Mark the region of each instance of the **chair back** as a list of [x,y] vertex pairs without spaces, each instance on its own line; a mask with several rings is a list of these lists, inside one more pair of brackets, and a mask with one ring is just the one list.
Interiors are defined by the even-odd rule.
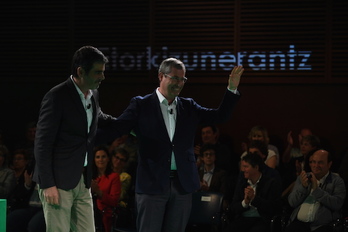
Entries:
[[223,193],[201,192],[196,192],[192,194],[192,207],[190,216],[189,220],[189,224],[203,224],[216,225],[220,224],[221,220],[221,216],[223,197]]

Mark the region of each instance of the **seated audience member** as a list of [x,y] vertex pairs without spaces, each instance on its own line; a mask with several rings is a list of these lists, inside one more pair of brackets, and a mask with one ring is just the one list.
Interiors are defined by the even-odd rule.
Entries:
[[12,169],[8,168],[8,162],[9,152],[6,146],[4,145],[0,145],[0,199],[9,199],[16,185],[16,180],[14,171]]
[[120,205],[126,207],[129,197],[129,193],[131,186],[131,176],[126,172],[125,171],[125,167],[127,163],[129,158],[129,154],[125,149],[121,148],[116,148],[112,153],[112,167],[114,172],[119,174],[121,183],[121,194],[119,200]]
[[310,152],[320,148],[320,141],[318,137],[314,135],[305,135],[307,136],[303,136],[300,142],[300,155],[297,155],[297,156],[287,160],[290,165],[295,165],[297,175],[303,171],[301,170],[309,169],[309,164],[306,164],[306,158],[307,156]]
[[284,152],[282,157],[282,161],[283,163],[287,163],[289,162],[291,158],[302,157],[303,155],[300,148],[301,144],[302,138],[306,136],[311,135],[313,134],[311,130],[307,128],[302,128],[298,136],[298,147],[295,147],[294,144],[294,140],[292,137],[292,131],[289,131],[287,135],[287,146]]
[[[113,140],[113,141],[109,146],[109,154],[113,154],[116,149],[118,148],[122,148],[127,151],[129,157],[123,168],[124,172],[127,172],[129,175],[134,177],[136,174],[137,163],[138,147],[138,143],[137,138],[133,132],[130,133],[122,136]],[[133,186],[135,183],[135,177],[130,180],[132,181],[131,185]]]
[[32,173],[27,171],[27,163],[28,165],[27,156],[27,151],[23,149],[18,149],[13,153],[12,166],[13,171],[14,169],[16,180],[17,180],[15,188],[13,193],[8,203],[9,207],[13,210],[28,207],[29,199],[33,191],[35,186],[32,182]]
[[258,154],[249,153],[241,159],[241,169],[244,175],[244,178],[239,179],[236,185],[232,203],[230,208],[233,218],[233,219],[228,225],[225,231],[251,232],[252,231],[268,232],[270,227],[270,222],[273,216],[281,211],[281,184],[279,179],[270,177],[266,175],[262,174],[262,167],[266,165]]
[[13,156],[11,164],[11,168],[14,170],[17,181],[18,184],[19,182],[20,181],[24,182],[24,171],[26,170],[28,163],[28,154],[26,150],[22,149],[18,149],[13,152]]
[[200,191],[211,192],[219,192],[225,194],[226,192],[226,171],[215,166],[215,161],[217,156],[219,156],[216,149],[215,145],[209,144],[205,144],[201,149],[201,155],[203,163],[203,169],[199,170],[200,183],[201,183]]
[[[38,189],[36,183],[32,179],[32,167],[28,168],[28,151],[24,149],[17,149],[14,153],[12,163],[12,167],[16,173],[17,179],[17,183],[14,191],[8,203],[9,207],[9,213],[7,217],[7,232],[29,231],[30,232],[42,232],[46,230],[45,220],[40,199],[39,198]],[[17,223],[20,219],[21,223]]]
[[120,147],[115,149],[112,153],[112,161],[113,171],[119,174],[121,183],[121,193],[118,205],[117,214],[117,219],[116,224],[117,226],[126,227],[131,225],[135,223],[134,216],[134,200],[135,194],[133,186],[132,179],[131,175],[125,171],[126,166],[129,159],[129,154],[124,148]]
[[287,164],[284,164],[282,173],[283,183],[284,181],[284,186],[287,186],[283,193],[283,196],[287,196],[291,191],[297,177],[303,170],[307,172],[310,171],[309,163],[308,160],[309,154],[320,148],[320,141],[318,137],[314,135],[307,135],[301,138],[300,147],[301,156],[291,158]]
[[331,232],[332,230],[331,222],[341,217],[340,211],[344,202],[346,191],[343,179],[338,175],[330,171],[332,163],[332,157],[330,153],[325,150],[318,150],[309,156],[309,160],[311,172],[302,171],[297,178],[293,191],[290,194],[288,198],[291,207],[295,208],[291,215],[289,224],[285,231],[288,232],[308,232],[312,231],[319,232]]
[[[276,162],[276,166],[280,165],[279,164],[279,152],[277,147],[273,145],[269,144],[270,138],[269,140],[268,132],[266,128],[262,126],[254,126],[250,131],[248,137],[249,143],[254,140],[259,140],[264,142],[267,146],[269,151],[268,150],[268,154],[270,157],[275,156]],[[247,152],[248,151],[244,151],[242,155],[242,156],[246,154]],[[247,150],[247,145],[246,148]]]
[[91,191],[96,199],[97,207],[100,212],[102,212],[102,219],[105,232],[109,232],[111,230],[112,220],[112,215],[113,209],[118,203],[121,192],[121,186],[119,174],[112,171],[111,163],[109,158],[109,154],[107,148],[102,147],[95,148],[93,168],[93,179],[91,185]]
[[[41,202],[39,198],[38,187],[35,182],[32,181],[32,174],[29,175],[26,170],[24,174],[25,178],[24,185],[23,183],[21,191],[17,185],[17,190],[21,192],[21,205],[11,209],[7,216],[7,232],[18,232],[22,231],[33,232],[42,232],[46,231],[46,227],[44,215]],[[22,200],[24,199],[28,200],[25,202]]]
[[[220,168],[226,171],[231,172],[235,172],[235,171],[238,166],[238,157],[234,156],[230,148],[227,144],[221,143],[219,140],[219,132],[218,128],[214,125],[204,125],[201,129],[201,144],[197,144],[195,147],[195,154],[197,158],[200,158],[200,151],[201,147],[205,144],[212,144],[216,146],[216,150],[219,155],[220,156],[216,157],[215,165]],[[238,172],[234,173],[235,174]]]

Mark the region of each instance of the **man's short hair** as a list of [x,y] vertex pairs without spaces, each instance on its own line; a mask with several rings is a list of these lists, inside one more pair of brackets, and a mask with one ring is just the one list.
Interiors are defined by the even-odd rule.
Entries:
[[247,155],[243,156],[241,160],[246,162],[249,163],[254,169],[257,165],[259,167],[259,171],[262,172],[262,167],[264,163],[264,162],[261,157],[257,154],[253,153],[247,153]]
[[184,70],[185,73],[186,71],[186,70],[185,66],[181,60],[174,58],[168,58],[164,60],[163,60],[161,64],[160,65],[158,72],[161,73],[166,74],[170,73],[172,68],[175,68],[179,70]]
[[217,153],[217,148],[215,144],[205,144],[201,147],[200,151],[200,155],[203,156],[203,153],[208,150],[213,150],[215,151],[215,155],[217,156],[216,151]]
[[104,64],[108,63],[108,60],[101,51],[94,47],[90,46],[83,46],[75,52],[75,53],[72,60],[72,66],[71,70],[72,74],[74,77],[78,77],[77,70],[78,67],[82,67],[85,71],[87,74],[93,68],[93,64],[96,63],[100,63]]

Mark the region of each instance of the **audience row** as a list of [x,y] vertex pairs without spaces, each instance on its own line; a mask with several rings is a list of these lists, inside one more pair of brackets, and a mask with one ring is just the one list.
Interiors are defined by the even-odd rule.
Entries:
[[[296,147],[290,131],[287,137],[287,145],[283,152],[270,143],[267,128],[260,126],[251,127],[247,142],[242,144],[242,154],[236,154],[231,144],[222,142],[218,128],[214,125],[206,125],[201,128],[201,135],[195,148],[196,160],[201,186],[198,191],[219,192],[224,194],[223,211],[229,215],[228,225],[225,230],[230,231],[234,228],[240,228],[240,231],[252,231],[253,226],[261,230],[269,227],[266,222],[270,222],[271,217],[284,212],[289,216],[290,228],[297,228],[317,229],[323,224],[327,225],[342,213],[348,217],[347,206],[343,207],[346,194],[345,186],[348,182],[346,165],[348,158],[348,152],[343,158],[342,165],[332,172],[333,155],[322,148],[319,138],[306,128],[302,129],[298,137],[299,147]],[[99,231],[110,231],[112,223],[123,224],[134,224],[134,182],[136,173],[137,153],[136,135],[126,135],[105,146],[99,146],[95,148],[93,171],[93,178],[91,189],[95,203],[95,223]],[[33,150],[35,134],[35,124],[29,124],[26,135],[27,141],[18,144],[17,149],[10,153],[4,143],[0,144],[0,198],[8,199],[7,231],[45,231],[45,222],[36,184],[32,180],[32,174],[34,167]],[[321,213],[319,224],[313,215],[312,211]],[[320,219],[327,216],[326,210],[334,212],[329,219]],[[17,223],[20,217],[23,223]]]

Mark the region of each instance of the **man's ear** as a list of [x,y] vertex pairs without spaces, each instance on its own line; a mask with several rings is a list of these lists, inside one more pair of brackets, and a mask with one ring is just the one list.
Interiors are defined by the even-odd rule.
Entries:
[[85,75],[85,71],[82,67],[78,67],[77,70],[77,74],[79,78],[81,78]]
[[332,162],[331,160],[328,164],[329,168],[330,169],[331,169],[332,163]]
[[160,83],[162,79],[164,74],[161,72],[158,73],[158,79]]

